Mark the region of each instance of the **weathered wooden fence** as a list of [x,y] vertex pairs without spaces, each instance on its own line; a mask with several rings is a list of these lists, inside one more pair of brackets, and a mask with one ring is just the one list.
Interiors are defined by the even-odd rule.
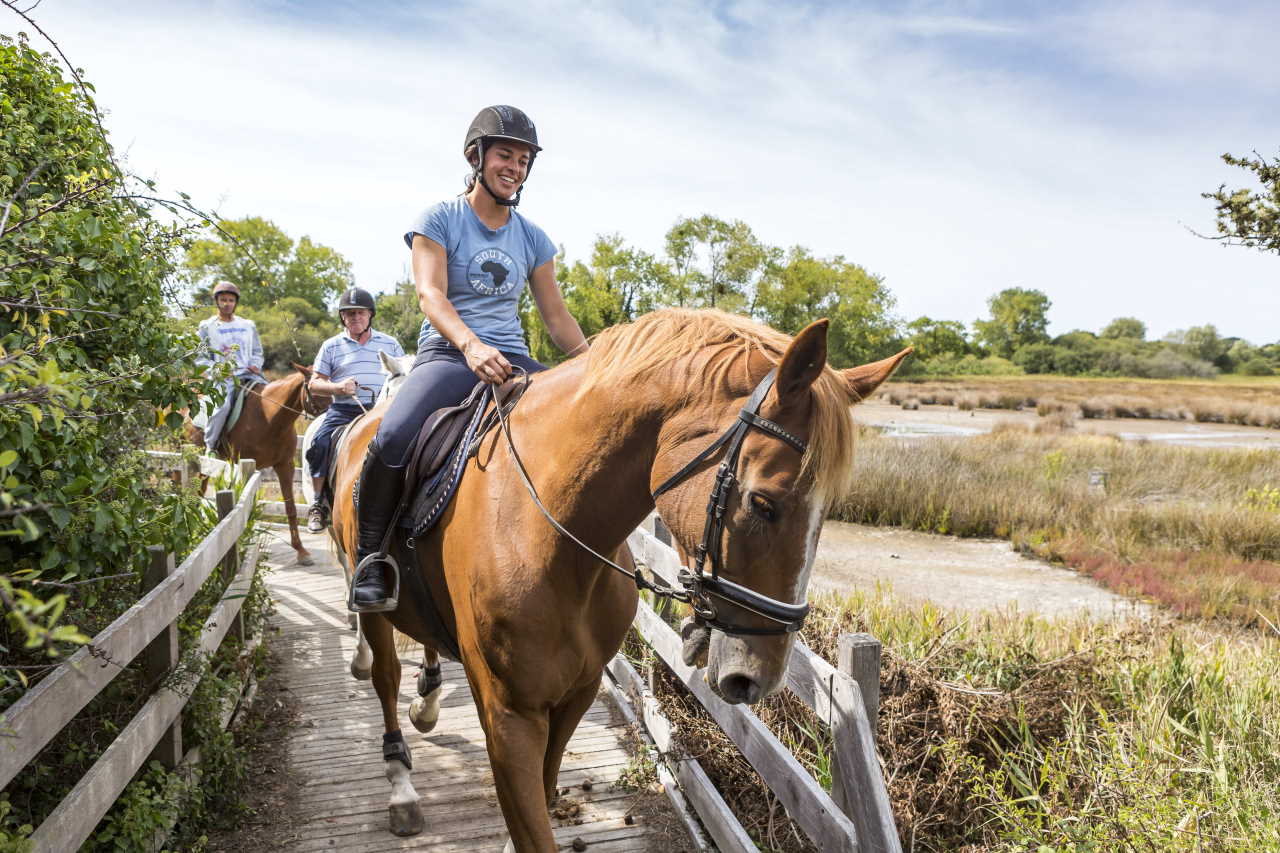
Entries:
[[[839,667],[831,666],[797,638],[789,664],[786,687],[830,727],[834,749],[832,793],[828,794],[753,712],[741,705],[728,705],[713,694],[700,671],[683,663],[680,637],[653,608],[641,600],[634,627],[717,722],[819,850],[867,853],[900,853],[901,849],[875,744],[873,725],[878,712],[880,645],[867,634],[850,634],[840,637]],[[720,851],[746,853],[757,849],[695,759],[674,749],[673,729],[645,682],[621,654],[608,667],[617,691],[625,696],[648,732],[668,773],[676,779]],[[682,564],[676,551],[641,527],[627,539],[635,560],[673,585]]]
[[[230,630],[245,638],[240,611],[258,564],[258,545],[248,548],[241,559],[237,546],[255,503],[261,479],[248,459],[238,466],[244,485],[239,501],[229,489],[215,494],[220,521],[175,569],[173,556],[156,547],[143,583],[144,597],[0,715],[0,775],[1,790],[127,666],[141,654],[145,680],[155,691],[66,797],[35,830],[31,838],[36,853],[61,853],[79,848],[144,763],[151,757],[171,768],[199,761],[196,749],[184,754],[181,741],[181,713],[190,696],[190,689],[180,691],[161,684],[179,662],[178,618],[214,571],[221,571],[226,591],[207,619],[200,635],[198,654],[213,655]],[[230,470],[227,463],[201,459],[207,474]]]

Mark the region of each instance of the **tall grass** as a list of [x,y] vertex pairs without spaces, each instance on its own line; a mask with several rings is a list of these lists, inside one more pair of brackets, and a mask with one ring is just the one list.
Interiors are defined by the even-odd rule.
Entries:
[[[1020,548],[1083,570],[1119,591],[1151,597],[1186,615],[1235,618],[1246,623],[1280,622],[1280,511],[1266,501],[1249,498],[1280,484],[1280,453],[1256,450],[1211,450],[1121,441],[1112,437],[1036,433],[1015,427],[965,439],[942,439],[906,444],[865,431],[856,457],[855,490],[835,509],[834,517],[850,521],[969,536],[1007,538]],[[1089,486],[1095,471],[1105,473],[1105,488]]]
[[1043,415],[1042,408],[1070,407],[1086,418],[1129,418],[1191,421],[1280,428],[1280,405],[1276,405],[1280,381],[1264,379],[1201,381],[1117,379],[1038,376],[1030,377],[998,377],[992,376],[918,382],[894,382],[884,385],[877,398],[897,405],[909,399],[918,404],[955,405],[965,410],[975,408],[1006,409],[1035,409]]
[[[1169,620],[1100,623],[1081,616],[1050,621],[1005,610],[956,616],[929,604],[904,604],[884,588],[846,596],[818,597],[802,636],[816,651],[833,660],[837,638],[844,631],[870,631],[884,642],[877,743],[905,851],[1255,851],[1280,849],[1280,639],[1263,635],[1215,632],[1193,623]],[[771,850],[811,850],[728,740],[670,677],[658,677],[658,696],[689,752],[699,757],[758,842]],[[830,744],[823,724],[784,692],[768,699],[755,710],[824,785],[830,785]]]

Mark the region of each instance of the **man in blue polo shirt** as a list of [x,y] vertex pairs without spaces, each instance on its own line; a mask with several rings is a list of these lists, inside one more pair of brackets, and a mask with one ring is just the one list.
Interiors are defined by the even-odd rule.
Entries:
[[310,387],[314,393],[334,395],[334,399],[315,435],[307,456],[316,497],[308,514],[308,530],[320,533],[328,524],[328,504],[323,485],[334,431],[352,420],[373,404],[384,380],[378,355],[379,350],[397,358],[405,353],[395,338],[372,329],[371,323],[376,311],[372,294],[360,288],[351,288],[342,294],[338,307],[339,316],[345,331],[328,339],[321,345],[313,365],[314,374]]

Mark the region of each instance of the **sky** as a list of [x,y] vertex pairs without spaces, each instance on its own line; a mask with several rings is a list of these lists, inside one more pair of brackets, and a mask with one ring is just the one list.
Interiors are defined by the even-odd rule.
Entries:
[[[357,285],[382,293],[407,273],[408,252],[401,237],[415,213],[462,190],[462,140],[472,117],[486,104],[513,103],[534,118],[543,147],[519,207],[575,260],[586,260],[597,235],[617,233],[635,247],[661,255],[664,235],[679,217],[706,214],[745,221],[766,244],[843,257],[884,278],[904,321],[924,316],[968,323],[987,315],[987,299],[1007,287],[1035,288],[1050,296],[1050,333],[1100,329],[1117,316],[1136,316],[1147,324],[1150,338],[1204,323],[1257,344],[1280,341],[1280,257],[1198,238],[1214,232],[1213,207],[1201,192],[1252,185],[1249,173],[1221,162],[1222,153],[1280,155],[1280,63],[1274,59],[1280,4],[1245,0],[1220,13],[1204,2],[788,2],[618,2],[545,0],[411,3],[218,0],[114,3],[43,0],[30,14],[95,86],[112,140],[132,170],[228,218],[253,215],[337,249],[352,262]],[[0,8],[0,32],[31,31],[11,10]]]

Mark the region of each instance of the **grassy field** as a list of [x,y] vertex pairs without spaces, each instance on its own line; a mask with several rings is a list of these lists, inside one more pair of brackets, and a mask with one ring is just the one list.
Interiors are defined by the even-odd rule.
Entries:
[[[1109,437],[1013,427],[970,438],[905,443],[865,430],[855,461],[855,489],[833,514],[841,520],[968,536],[1004,538],[1027,551],[1078,569],[1119,592],[1152,599],[1184,615],[1267,628],[1280,624],[1280,454],[1263,450],[1215,450],[1123,441]],[[1105,487],[1089,486],[1095,471],[1105,476]]]
[[[877,738],[904,851],[1256,851],[1280,848],[1280,640],[1255,633],[1235,634],[1165,617],[1152,622],[1116,623],[1079,619],[1048,621],[1002,611],[953,616],[931,605],[904,605],[884,589],[850,596],[818,598],[802,638],[831,660],[839,632],[867,630],[881,639],[885,649]],[[788,852],[813,850],[741,756],[679,684],[668,676],[658,678],[658,696],[689,752],[697,756],[762,849]],[[830,746],[822,726],[802,704],[784,694],[768,699],[755,710],[824,785],[830,786]]]
[[1043,414],[1065,411],[1084,418],[1122,417],[1221,423],[1280,428],[1280,377],[1268,378],[1229,376],[1213,380],[1157,380],[1086,378],[1044,376],[976,377],[914,382],[891,382],[884,386],[876,397],[896,405],[940,404],[957,406],[962,409],[1034,409]]

